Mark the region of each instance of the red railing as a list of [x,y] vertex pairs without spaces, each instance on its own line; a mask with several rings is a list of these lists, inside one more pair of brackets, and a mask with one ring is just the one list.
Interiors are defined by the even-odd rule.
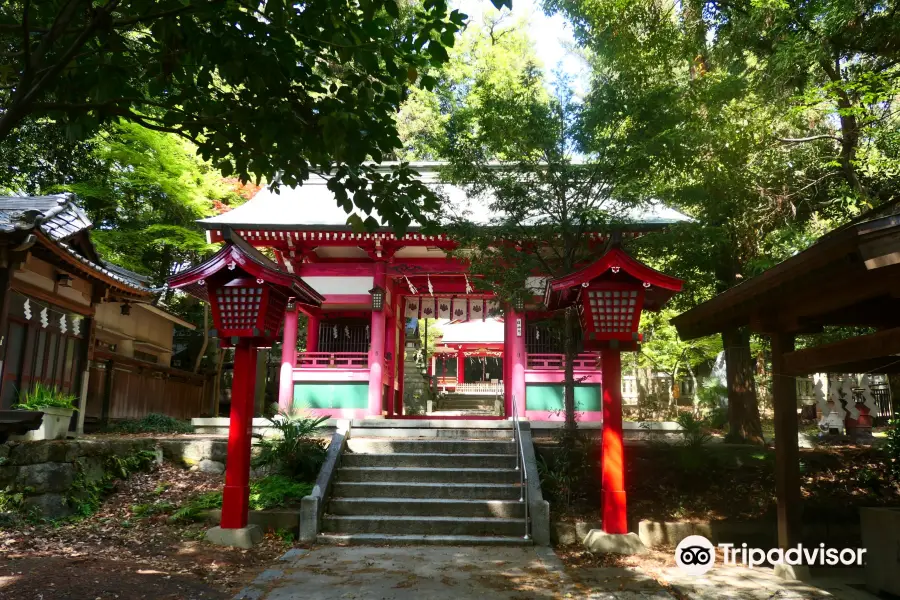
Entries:
[[329,368],[340,369],[368,369],[368,353],[340,352],[331,353],[325,352],[303,352],[298,354],[297,359],[297,367],[301,369],[325,369]]
[[[527,368],[533,370],[547,370],[560,371],[564,370],[565,355],[561,354],[527,354]],[[594,353],[582,353],[577,356],[574,362],[574,368],[577,370],[594,370],[598,368],[598,362],[599,356]]]

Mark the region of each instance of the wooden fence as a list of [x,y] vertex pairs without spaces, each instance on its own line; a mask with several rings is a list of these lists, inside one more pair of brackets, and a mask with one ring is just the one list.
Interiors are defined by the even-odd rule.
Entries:
[[164,414],[179,419],[187,419],[213,414],[212,388],[213,378],[103,352],[97,352],[90,364],[90,373],[86,411],[86,419],[91,420],[137,419],[152,413]]

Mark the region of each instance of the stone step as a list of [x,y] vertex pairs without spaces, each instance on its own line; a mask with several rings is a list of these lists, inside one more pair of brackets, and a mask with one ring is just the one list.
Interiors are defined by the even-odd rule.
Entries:
[[519,484],[479,483],[427,483],[405,482],[358,482],[336,481],[333,488],[332,498],[373,498],[380,497],[395,498],[398,503],[412,498],[449,499],[513,500],[520,500],[521,496]]
[[386,498],[336,498],[329,501],[327,513],[331,515],[406,515],[460,517],[493,517],[519,519],[525,519],[525,504],[517,500],[478,500],[405,498],[400,502],[395,498]]
[[355,419],[350,422],[354,429],[401,428],[415,429],[420,428],[480,429],[491,429],[512,430],[512,423],[507,420],[468,420],[464,419],[452,420],[436,420],[425,418],[412,418],[392,419],[388,418],[378,419]]
[[520,483],[520,472],[513,468],[503,469],[475,468],[463,469],[454,467],[446,468],[424,467],[342,467],[337,470],[337,482],[402,482],[437,483]]
[[323,523],[323,532],[328,533],[351,534],[431,535],[501,536],[525,535],[525,519],[511,519],[491,517],[473,517],[461,518],[453,516],[373,516],[367,515],[335,516],[324,516]]
[[512,440],[512,429],[440,428],[426,428],[353,428],[351,437],[405,439],[438,439],[461,440],[479,440],[483,439],[494,440]]
[[532,540],[523,537],[491,536],[450,536],[416,535],[364,534],[320,534],[317,538],[317,542],[321,544],[340,545],[377,545],[381,546],[398,545],[438,545],[461,546],[486,545],[507,545],[512,546],[533,545]]
[[376,438],[350,437],[347,443],[348,451],[354,453],[379,454],[406,453],[475,454],[515,454],[515,448],[510,435],[509,440],[471,440],[449,439],[430,439]]
[[347,453],[341,457],[341,467],[428,467],[445,468],[449,467],[468,468],[496,468],[500,469],[515,468],[516,460],[514,455],[508,454],[464,454],[418,453],[367,454]]

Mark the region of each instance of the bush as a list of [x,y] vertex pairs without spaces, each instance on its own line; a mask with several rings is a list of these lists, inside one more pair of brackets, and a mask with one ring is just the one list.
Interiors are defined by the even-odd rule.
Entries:
[[578,501],[587,497],[592,478],[592,468],[595,461],[596,444],[589,434],[563,429],[553,433],[557,444],[555,452],[548,459],[541,455],[538,461],[538,469],[543,489],[552,503],[568,509]]
[[716,407],[705,414],[703,421],[710,429],[717,430],[723,430],[728,423],[728,418],[727,409],[720,407]]
[[281,475],[270,475],[250,483],[250,509],[255,510],[263,510],[285,506],[301,499],[312,492],[313,484],[297,482]]
[[[293,503],[298,503],[305,496],[312,492],[313,484],[297,482],[280,475],[270,475],[250,482],[249,505],[250,510],[264,510],[286,506]],[[195,520],[205,511],[220,508],[222,504],[222,491],[213,491],[204,493],[192,498],[172,513],[169,518],[170,522],[190,521]],[[143,516],[164,511],[160,510],[146,509],[140,506],[137,511],[141,511]]]
[[705,424],[702,420],[698,420],[692,413],[685,412],[679,414],[675,421],[681,426],[683,438],[682,442],[684,446],[693,447],[701,447],[712,438],[706,430]]
[[39,382],[33,385],[23,396],[20,396],[20,401],[15,408],[26,410],[39,410],[44,407],[49,407],[69,409],[75,409],[76,395],[65,393],[52,386],[48,386]]
[[122,420],[111,423],[103,429],[103,431],[113,433],[127,433],[131,434],[140,433],[193,433],[193,427],[189,421],[183,421],[166,415],[155,413],[151,413],[140,419],[134,419]]
[[297,481],[314,481],[325,459],[326,453],[326,442],[316,436],[326,418],[305,418],[282,413],[269,419],[271,426],[281,435],[269,438],[256,434],[258,453],[252,460],[253,468],[265,469],[267,473],[281,475]]
[[887,444],[886,448],[889,457],[891,478],[896,482],[900,482],[900,418],[895,418],[889,421],[889,428],[887,431]]

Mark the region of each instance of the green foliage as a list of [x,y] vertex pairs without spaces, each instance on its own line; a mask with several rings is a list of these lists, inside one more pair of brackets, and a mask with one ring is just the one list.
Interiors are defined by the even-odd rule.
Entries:
[[156,413],[151,413],[139,419],[129,419],[114,421],[104,428],[104,432],[119,433],[193,433],[193,427],[190,422],[177,419],[170,416]]
[[889,428],[887,431],[887,441],[886,448],[889,458],[889,463],[890,475],[895,482],[900,482],[900,418],[895,418],[889,421]]
[[312,491],[314,483],[299,482],[282,475],[269,475],[263,478],[252,481],[250,487],[250,508],[254,510],[263,510],[285,506],[292,503],[296,503],[305,496],[309,495]]
[[184,522],[196,520],[202,512],[222,507],[222,491],[214,491],[201,494],[192,498],[180,506],[169,518],[169,522]]
[[676,421],[681,428],[682,444],[688,447],[694,448],[698,448],[709,442],[711,437],[707,431],[704,421],[696,418],[692,413],[686,412],[680,412],[676,418]]
[[113,455],[107,458],[104,463],[102,476],[98,479],[88,480],[80,463],[76,463],[77,470],[74,480],[67,497],[67,501],[77,517],[87,517],[98,510],[103,500],[113,489],[115,480],[126,479],[134,473],[149,470],[155,462],[157,457],[155,452],[151,450],[143,450],[129,456],[123,457]]
[[414,178],[409,165],[400,165],[384,174],[364,163],[387,156],[400,144],[393,118],[410,84],[420,79],[424,88],[434,85],[426,70],[444,62],[466,17],[443,0],[404,4],[391,0],[314,0],[300,4],[286,0],[272,0],[258,5],[200,0],[142,0],[96,4],[89,0],[30,2],[18,0],[0,5],[0,41],[9,58],[0,76],[0,140],[29,118],[49,117],[64,123],[71,138],[88,139],[100,126],[121,120],[159,131],[173,132],[196,143],[200,154],[229,177],[277,179],[292,187],[306,181],[312,172],[325,173],[343,208],[359,207],[364,219],[376,211],[390,224],[404,230],[413,219],[425,223],[427,210],[434,207],[434,195]]
[[257,434],[253,435],[259,440],[256,445],[258,452],[252,460],[253,468],[264,469],[271,474],[275,474],[299,481],[314,481],[326,455],[326,444],[324,440],[316,436],[326,418],[309,418],[282,413],[268,419],[276,433],[275,437],[264,437]]
[[589,433],[578,430],[563,429],[554,432],[555,447],[538,457],[538,468],[543,492],[547,494],[548,500],[564,510],[570,509],[573,505],[589,496],[593,478],[593,468],[597,454],[597,445]]
[[20,395],[19,402],[14,408],[26,410],[39,410],[43,407],[48,407],[68,409],[75,409],[75,403],[77,399],[75,395],[63,392],[56,387],[37,382],[28,389],[24,395]]
[[[296,481],[282,475],[269,475],[250,482],[249,506],[250,510],[264,510],[282,507],[292,504],[297,504],[305,496],[310,494],[313,487],[312,483]],[[197,520],[203,512],[222,507],[222,491],[214,491],[201,494],[191,498],[180,506],[169,517],[169,522],[184,522]],[[169,506],[164,510],[160,510],[155,512],[165,512],[173,507]]]

